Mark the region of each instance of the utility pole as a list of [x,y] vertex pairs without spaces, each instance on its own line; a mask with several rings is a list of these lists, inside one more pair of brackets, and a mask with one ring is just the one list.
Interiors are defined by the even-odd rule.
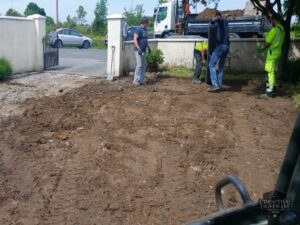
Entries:
[[58,26],[59,20],[59,15],[58,4],[58,0],[56,0],[56,22]]

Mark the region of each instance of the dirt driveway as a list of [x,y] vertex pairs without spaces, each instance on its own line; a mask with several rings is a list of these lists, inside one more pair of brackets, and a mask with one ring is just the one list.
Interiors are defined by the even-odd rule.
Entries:
[[[205,85],[198,86],[192,84],[190,79],[152,77],[144,87],[132,87],[130,78],[125,78],[112,84],[102,80],[94,80],[83,86],[57,97],[45,97],[25,100],[22,104],[23,114],[4,118],[0,125],[0,224],[37,225],[57,225],[156,224],[180,224],[206,215],[216,210],[214,196],[214,184],[225,175],[232,174],[239,177],[244,183],[253,199],[259,199],[263,193],[273,189],[297,114],[292,102],[287,96],[268,100],[257,98],[261,86],[250,82],[227,82],[226,90],[220,94],[207,94]],[[230,188],[225,190],[226,204],[232,206],[240,202],[238,196]]]

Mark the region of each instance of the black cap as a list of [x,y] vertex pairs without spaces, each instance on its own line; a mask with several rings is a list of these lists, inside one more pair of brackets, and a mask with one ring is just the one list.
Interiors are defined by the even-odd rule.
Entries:
[[219,16],[222,17],[222,16],[221,12],[217,10],[215,14],[215,16]]
[[279,22],[281,21],[281,16],[277,13],[273,13],[271,17],[273,19]]
[[141,24],[145,24],[149,23],[149,21],[148,17],[143,17],[141,21]]

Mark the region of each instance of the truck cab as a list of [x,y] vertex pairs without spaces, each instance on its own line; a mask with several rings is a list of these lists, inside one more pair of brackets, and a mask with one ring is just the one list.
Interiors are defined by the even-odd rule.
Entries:
[[154,13],[154,31],[155,37],[162,38],[168,37],[169,36],[173,33],[174,33],[175,26],[176,8],[176,4],[173,0],[172,2],[164,3],[159,5],[159,7],[155,8]]

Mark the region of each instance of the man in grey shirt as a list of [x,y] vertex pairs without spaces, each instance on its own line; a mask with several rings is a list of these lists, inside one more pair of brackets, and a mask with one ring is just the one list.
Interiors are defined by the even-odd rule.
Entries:
[[134,79],[133,84],[136,85],[143,85],[144,83],[144,79],[146,72],[146,67],[147,63],[146,52],[147,46],[149,50],[150,53],[150,49],[148,45],[148,35],[147,28],[149,24],[149,20],[146,16],[141,21],[141,25],[137,28],[135,30],[134,38],[135,52],[137,64],[134,76]]

